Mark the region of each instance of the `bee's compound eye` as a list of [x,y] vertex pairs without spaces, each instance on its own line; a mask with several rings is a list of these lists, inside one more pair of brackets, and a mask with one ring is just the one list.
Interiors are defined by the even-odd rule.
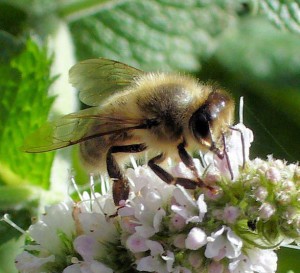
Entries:
[[208,116],[206,112],[207,111],[202,111],[205,109],[201,109],[201,108],[193,114],[190,120],[190,130],[191,130],[193,134],[198,140],[206,138],[210,133],[210,128]]

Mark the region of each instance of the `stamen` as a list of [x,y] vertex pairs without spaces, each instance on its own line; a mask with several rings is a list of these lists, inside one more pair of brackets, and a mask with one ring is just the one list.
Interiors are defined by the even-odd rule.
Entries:
[[172,160],[169,156],[167,159],[168,168],[169,167],[173,166],[172,165]]
[[94,200],[96,203],[99,209],[103,214],[104,215],[106,215],[97,197],[96,198],[95,188],[95,184],[93,175],[90,175],[90,185],[91,195],[93,196]]
[[71,182],[81,201],[85,200],[84,199],[81,193],[80,192],[76,182],[73,175],[71,175],[70,178]]
[[101,175],[100,177],[101,183],[100,181],[101,189],[101,193],[102,195],[107,194],[110,188],[110,180],[109,182],[107,178],[104,177],[106,176]]
[[240,99],[239,108],[239,123],[243,124],[243,113],[244,103],[244,99],[243,95]]
[[28,233],[12,221],[9,219],[9,215],[8,214],[4,214],[4,215],[1,220],[5,222],[20,232],[25,235]]
[[135,171],[138,167],[137,164],[137,163],[133,155],[130,155],[130,160],[132,165]]

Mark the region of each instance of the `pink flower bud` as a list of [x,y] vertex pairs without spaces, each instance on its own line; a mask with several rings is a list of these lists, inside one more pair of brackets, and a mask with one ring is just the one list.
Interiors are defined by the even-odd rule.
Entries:
[[274,206],[268,203],[264,203],[260,208],[260,216],[261,218],[266,220],[270,218],[275,212],[275,210]]
[[270,167],[266,172],[266,176],[270,181],[275,183],[279,181],[280,181],[281,177],[281,173],[280,172],[277,168],[273,167]]
[[282,191],[281,191],[277,193],[276,196],[276,200],[282,205],[286,205],[290,203],[291,199],[291,197],[289,193]]
[[183,249],[185,248],[185,244],[186,236],[185,234],[179,234],[175,236],[173,243],[174,246],[178,248]]
[[240,212],[239,208],[232,206],[226,206],[224,210],[223,218],[225,222],[230,223],[231,223],[231,224],[235,222],[238,217],[240,213]]
[[208,272],[211,273],[223,273],[224,268],[223,264],[219,263],[220,262],[213,261],[208,267]]
[[176,230],[181,230],[185,227],[186,223],[186,221],[183,217],[178,214],[175,214],[171,219],[171,223],[173,228]]
[[255,194],[256,199],[261,202],[263,202],[266,198],[268,196],[268,192],[266,188],[262,187],[258,187],[255,191],[254,196]]
[[287,181],[282,182],[282,188],[287,191],[290,191],[291,192],[296,190],[296,186],[294,182],[290,180],[285,180]]
[[203,258],[202,255],[201,255],[197,252],[191,252],[188,257],[188,259],[189,263],[193,266],[192,267],[196,268],[200,268],[200,266],[201,266],[203,262]]
[[136,233],[132,235],[127,239],[126,244],[127,248],[133,252],[134,253],[143,252],[148,250],[149,248],[146,244],[146,239],[142,237],[138,236]]

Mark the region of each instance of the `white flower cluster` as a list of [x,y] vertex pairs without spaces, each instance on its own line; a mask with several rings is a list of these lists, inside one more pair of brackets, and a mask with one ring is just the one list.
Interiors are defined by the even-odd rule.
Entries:
[[[269,273],[276,272],[277,264],[277,256],[273,250],[281,244],[300,242],[300,170],[299,166],[270,158],[266,161],[258,159],[252,161],[248,159],[250,146],[253,139],[252,132],[241,124],[232,129],[232,134],[226,138],[226,157],[220,158],[213,154],[194,160],[199,172],[203,175],[203,179],[211,188],[199,188],[195,190],[186,190],[182,186],[168,185],[159,178],[146,165],[127,170],[126,174],[132,184],[129,199],[124,201],[121,207],[117,210],[113,203],[112,195],[94,194],[92,198],[85,193],[80,203],[71,201],[49,207],[39,221],[31,226],[28,232],[30,237],[23,252],[16,259],[16,267],[22,273],[58,272],[69,273],[109,273],[118,272],[195,273],[199,272],[218,273]],[[181,163],[168,168],[174,176],[193,178],[191,172]]]

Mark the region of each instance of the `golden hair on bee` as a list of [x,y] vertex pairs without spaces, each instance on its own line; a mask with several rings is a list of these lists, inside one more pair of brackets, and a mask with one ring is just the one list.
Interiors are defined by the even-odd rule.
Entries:
[[[57,149],[79,143],[80,156],[88,171],[95,172],[106,168],[108,174],[113,180],[113,195],[116,206],[122,200],[127,199],[129,192],[129,185],[120,165],[121,156],[126,158],[129,153],[140,154],[148,150],[153,156],[148,163],[149,167],[165,182],[171,184],[179,184],[187,188],[193,188],[205,186],[195,167],[189,152],[195,149],[214,152],[222,157],[220,137],[226,132],[233,121],[234,103],[230,95],[221,88],[211,85],[202,83],[193,77],[176,73],[148,73],[116,61],[101,58],[88,60],[78,63],[70,69],[70,83],[80,91],[79,96],[82,102],[93,107],[62,117],[43,126],[25,142],[24,150],[28,152],[43,152]],[[168,157],[177,157],[195,174],[196,180],[187,179],[172,176],[159,165]]]

